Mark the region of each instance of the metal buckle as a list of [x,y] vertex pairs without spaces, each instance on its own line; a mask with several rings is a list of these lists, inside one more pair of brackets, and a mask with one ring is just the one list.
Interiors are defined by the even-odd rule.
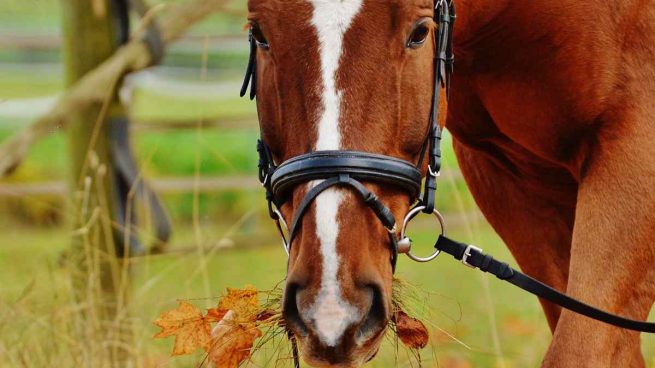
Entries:
[[282,239],[282,244],[286,254],[290,257],[290,245],[288,241],[288,235],[289,229],[287,224],[279,210],[275,207],[272,211],[276,214],[277,218],[275,221],[278,230]]
[[[436,259],[440,255],[441,251],[437,249],[435,249],[434,253],[428,257],[418,257],[411,253],[411,240],[406,236],[407,226],[414,218],[426,208],[425,206],[417,206],[408,213],[404,220],[400,238],[399,245],[402,244],[402,248],[398,251],[405,254],[411,259],[420,263],[426,263]],[[445,221],[442,215],[437,211],[433,212],[439,223],[441,228],[441,235],[446,236]]]
[[269,179],[271,178],[271,174],[275,171],[273,166],[269,163],[265,169],[260,169],[263,171],[263,175],[262,175],[259,177],[263,176],[262,185],[265,189],[267,187],[269,183]]
[[441,176],[441,172],[440,170],[436,172],[435,172],[431,166],[432,165],[428,165],[428,170],[430,175],[436,178]]
[[468,263],[468,259],[472,256],[471,251],[472,250],[474,250],[482,254],[483,250],[475,246],[471,245],[469,245],[466,249],[462,257],[461,262],[466,266],[475,269],[479,268],[475,266]]
[[393,224],[395,225],[391,228],[387,228],[385,227],[386,230],[391,234],[396,234],[397,232],[397,224]]

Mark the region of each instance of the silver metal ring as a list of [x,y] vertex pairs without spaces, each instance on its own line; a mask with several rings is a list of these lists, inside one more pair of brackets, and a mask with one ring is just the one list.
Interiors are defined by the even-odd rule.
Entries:
[[[403,226],[401,232],[401,240],[406,238],[406,232],[408,224],[421,212],[427,207],[424,206],[418,206],[411,210],[407,215],[404,220]],[[441,252],[440,250],[436,249],[432,255],[428,257],[418,257],[412,254],[410,249],[406,254],[409,258],[417,262],[426,263],[431,261],[438,257]],[[436,217],[440,225],[441,229],[441,235],[444,236],[446,235],[445,221],[441,213],[435,210],[433,213]]]
[[273,211],[279,219],[275,220],[276,225],[281,237],[283,247],[288,257],[290,254],[290,245],[288,241],[288,237],[289,229],[287,224],[283,216],[277,208],[274,208]]

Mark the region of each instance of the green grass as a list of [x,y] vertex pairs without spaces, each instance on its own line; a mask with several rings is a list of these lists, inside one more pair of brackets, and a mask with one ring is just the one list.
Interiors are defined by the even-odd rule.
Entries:
[[238,91],[234,90],[234,98],[219,99],[215,100],[199,98],[182,98],[158,94],[155,92],[137,92],[134,99],[133,116],[139,121],[169,122],[170,121],[187,120],[191,122],[199,119],[228,121],[232,119],[254,118],[253,113],[253,104],[250,100],[238,98]]
[[[399,277],[416,285],[422,290],[423,304],[416,305],[422,319],[430,325],[434,338],[431,346],[422,354],[427,366],[435,366],[430,360],[461,358],[477,367],[497,367],[498,360],[491,342],[493,330],[488,321],[491,307],[498,326],[502,358],[512,367],[535,367],[547,344],[548,332],[536,300],[490,278],[485,281],[475,272],[443,257],[428,265],[419,265],[402,258],[399,264]],[[151,340],[156,329],[149,323],[161,312],[175,306],[177,299],[190,299],[200,307],[211,307],[226,287],[240,287],[249,282],[262,290],[270,289],[285,277],[285,257],[272,230],[272,224],[262,223],[257,227],[269,230],[259,237],[242,230],[233,237],[235,249],[221,251],[212,256],[200,259],[195,252],[185,256],[153,256],[136,261],[134,267],[133,298],[132,309],[135,318],[138,344],[144,356],[166,363],[172,340]],[[43,335],[38,320],[48,319],[55,308],[71,308],[71,300],[62,295],[70,271],[58,264],[60,254],[68,247],[68,234],[61,230],[33,230],[11,227],[2,229],[3,246],[0,250],[0,279],[5,281],[0,289],[0,324],[3,328],[0,343],[8,352],[15,352],[16,344],[24,344],[19,348],[38,355],[36,344],[43,342],[35,337]],[[488,249],[503,258],[509,258],[498,239],[485,226],[476,226],[476,234]],[[394,360],[394,347],[388,344],[370,367],[389,367]],[[424,221],[416,226],[416,242],[428,244],[434,236],[430,223]],[[203,229],[203,241],[210,243],[219,241],[226,227],[206,225]],[[172,367],[192,366],[203,358],[200,354],[189,358],[169,360]],[[195,242],[191,229],[181,229],[176,244]],[[201,268],[207,266],[210,295],[202,288],[205,282]],[[494,300],[482,298],[487,281]],[[447,337],[439,328],[466,344],[470,349]],[[0,348],[0,362],[12,362],[3,354]],[[463,236],[461,229],[453,229],[453,235]],[[252,245],[252,239],[258,237],[265,240]],[[400,361],[409,359],[401,352]],[[513,302],[521,298],[526,301],[520,303]],[[51,299],[56,294],[62,299]]]
[[25,32],[50,34],[57,31],[60,25],[59,21],[60,11],[58,0],[3,0],[0,4],[0,19],[1,29],[11,30],[12,34],[20,34]]
[[[398,267],[398,276],[422,290],[419,294],[423,300],[415,305],[421,319],[429,325],[432,335],[431,346],[422,352],[424,366],[435,367],[434,359],[438,359],[447,367],[458,359],[471,364],[462,366],[483,367],[538,367],[547,346],[550,336],[536,299],[509,285],[470,269],[443,255],[431,264],[416,264],[402,257]],[[201,308],[212,306],[226,287],[241,287],[246,283],[254,285],[261,290],[271,289],[285,277],[285,258],[270,223],[260,223],[257,228],[267,230],[257,235],[242,229],[233,236],[234,248],[220,251],[211,256],[199,258],[195,252],[185,255],[147,257],[134,262],[132,311],[136,328],[138,346],[142,358],[172,367],[194,367],[202,358],[201,353],[185,358],[171,359],[167,357],[172,347],[172,340],[154,340],[150,337],[157,331],[150,323],[161,312],[174,307],[177,300],[188,299]],[[70,271],[59,264],[60,254],[68,247],[68,233],[59,229],[45,230],[2,226],[0,251],[0,329],[0,366],[11,366],[17,350],[38,355],[40,349],[65,348],[62,341],[46,341],[42,323],[58,311],[73,308],[65,292]],[[485,224],[471,224],[475,241],[500,259],[512,259],[501,242]],[[392,367],[395,358],[394,347],[387,343],[369,367]],[[431,223],[421,220],[414,235],[418,244],[428,244],[435,236]],[[210,244],[218,242],[225,234],[226,226],[203,226],[203,242]],[[191,228],[181,228],[176,244],[184,244],[196,242]],[[451,235],[464,241],[469,239],[467,228],[452,228]],[[653,337],[644,337],[647,357],[655,354]],[[203,266],[207,271],[209,294],[204,290]],[[401,348],[400,363],[408,358]],[[498,346],[494,345],[494,335],[498,335]],[[255,238],[265,239],[253,244]],[[458,342],[446,335],[452,335]]]
[[[233,131],[205,130],[200,136],[192,130],[184,131],[153,132],[141,134],[134,138],[138,161],[146,174],[161,176],[189,176],[194,174],[196,154],[199,154],[200,174],[210,176],[230,174],[255,174],[257,165],[255,146],[258,133],[246,131]],[[26,179],[31,181],[61,179],[68,178],[67,147],[66,136],[59,132],[38,143],[30,153],[23,167],[19,169],[17,176],[24,170]],[[10,135],[10,131],[0,130],[0,143]]]
[[61,92],[64,86],[63,79],[60,73],[54,72],[50,70],[37,69],[37,71],[26,68],[0,68],[0,99],[13,99],[28,98],[50,96]]

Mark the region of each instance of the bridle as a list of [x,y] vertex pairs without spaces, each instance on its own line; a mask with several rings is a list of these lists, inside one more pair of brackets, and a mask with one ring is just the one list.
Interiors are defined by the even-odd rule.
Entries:
[[[436,0],[434,20],[439,25],[436,31],[436,49],[434,61],[434,87],[428,133],[420,152],[420,161],[416,164],[393,157],[358,151],[316,151],[292,158],[278,166],[274,162],[270,148],[261,137],[257,144],[259,159],[259,179],[266,192],[270,218],[274,220],[280,233],[285,251],[289,254],[303,217],[314,200],[323,192],[333,187],[348,187],[354,190],[376,216],[387,231],[391,250],[391,262],[394,272],[399,253],[405,253],[414,260],[425,261],[433,259],[439,254],[438,250],[429,258],[418,258],[411,253],[411,241],[403,235],[408,224],[418,213],[435,214],[442,223],[441,215],[435,211],[435,200],[437,181],[441,168],[441,148],[442,129],[439,124],[439,100],[441,87],[449,91],[454,59],[452,41],[453,28],[456,16],[454,2],[450,0]],[[363,182],[388,184],[406,192],[414,205],[404,223],[401,240],[398,239],[398,227],[391,211],[376,194],[368,190]],[[250,48],[250,57],[241,93],[242,98],[246,94],[250,85],[250,98],[255,99],[257,91],[257,43],[251,32],[249,36]],[[317,182],[304,197],[296,210],[290,228],[278,208],[289,202],[291,189],[308,182]],[[421,190],[423,179],[422,168],[426,157],[428,167],[422,194]]]
[[[338,186],[352,188],[373,212],[387,231],[392,254],[391,261],[394,272],[399,254],[406,254],[415,261],[426,262],[433,260],[441,253],[447,253],[467,266],[489,273],[526,291],[576,313],[622,328],[642,332],[655,333],[655,323],[634,320],[606,312],[575,299],[519,271],[483,252],[480,248],[446,238],[443,218],[435,208],[435,197],[441,166],[441,144],[442,130],[439,124],[439,105],[440,89],[444,88],[449,96],[454,59],[453,46],[453,29],[456,17],[454,0],[435,0],[434,20],[438,25],[436,32],[436,50],[434,60],[434,87],[428,134],[421,149],[418,163],[413,163],[388,156],[356,151],[319,151],[297,156],[276,167],[270,148],[261,137],[257,144],[259,159],[259,180],[265,189],[270,217],[274,220],[280,233],[285,251],[289,254],[303,216],[313,201],[327,189]],[[406,235],[407,226],[419,213],[434,214],[440,223],[441,234],[435,244],[435,252],[424,259],[411,254],[411,241]],[[414,205],[405,217],[399,239],[396,221],[389,208],[382,203],[376,194],[368,190],[362,182],[382,183],[392,185],[408,193]],[[317,182],[302,199],[289,228],[279,209],[290,200],[290,190],[302,183]],[[250,85],[250,98],[255,99],[257,88],[257,42],[250,31],[250,55],[246,74],[240,96],[245,96]],[[299,367],[299,358],[295,340],[289,331],[289,337],[292,342],[295,367]],[[428,161],[424,184],[422,168],[426,157]]]

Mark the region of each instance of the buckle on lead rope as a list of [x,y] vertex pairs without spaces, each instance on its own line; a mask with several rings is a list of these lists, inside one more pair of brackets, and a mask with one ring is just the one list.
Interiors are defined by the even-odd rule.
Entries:
[[475,246],[471,245],[469,245],[466,249],[462,257],[461,262],[466,266],[474,269],[479,268],[469,263],[468,260],[472,255],[471,250],[474,250],[478,252],[478,253],[482,253],[484,251],[483,250]]
[[[398,243],[398,253],[406,254],[411,259],[420,263],[426,263],[435,259],[440,255],[441,251],[437,249],[428,257],[417,257],[411,252],[412,242],[410,238],[406,236],[408,224],[427,207],[423,206],[417,206],[410,211],[405,218],[401,232],[401,239]],[[437,219],[441,228],[441,235],[446,236],[445,221],[441,213],[435,210],[433,213]]]

